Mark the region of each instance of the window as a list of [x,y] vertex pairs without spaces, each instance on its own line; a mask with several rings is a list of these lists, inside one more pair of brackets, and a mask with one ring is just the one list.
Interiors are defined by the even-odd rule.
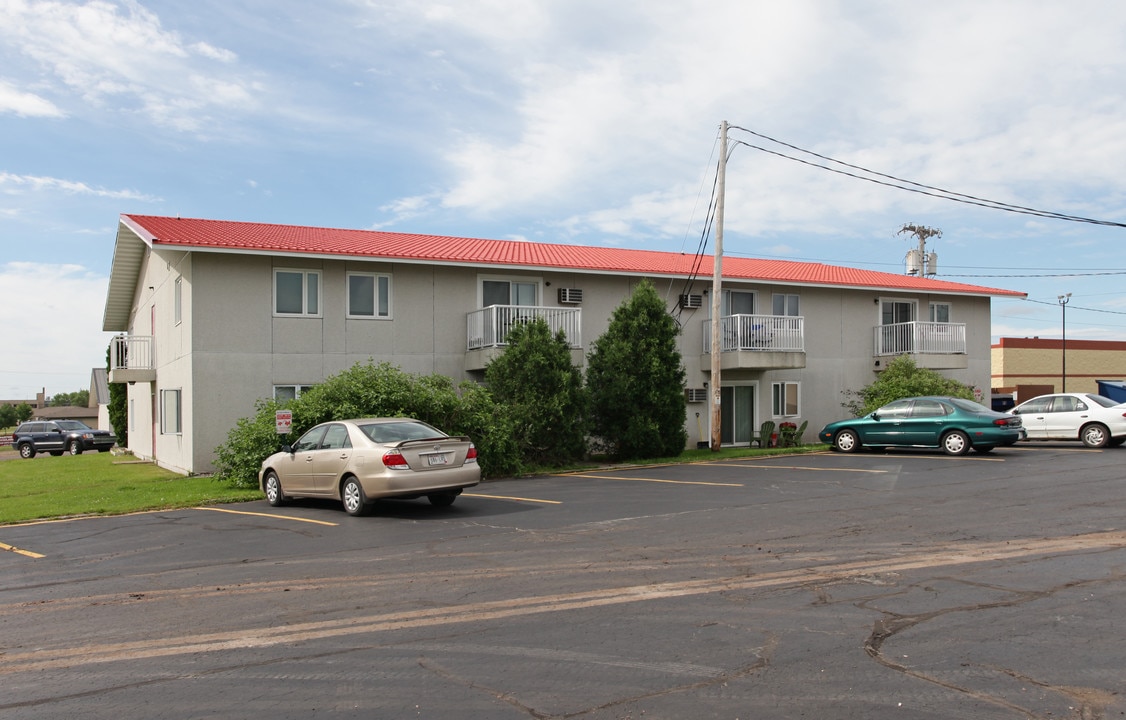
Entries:
[[530,281],[523,281],[493,280],[487,279],[482,281],[481,287],[482,307],[488,307],[496,305],[537,306],[538,282]]
[[349,273],[347,277],[348,291],[348,301],[347,316],[351,318],[391,318],[390,297],[390,276],[364,273]]
[[312,386],[302,385],[276,385],[274,388],[274,399],[281,404],[297,398],[312,388]]
[[940,323],[950,323],[950,313],[951,305],[948,303],[930,303],[930,321]]
[[288,270],[276,269],[274,273],[274,311],[276,315],[291,315],[320,316],[320,271]]
[[182,320],[182,275],[176,278],[174,285],[174,324],[179,325]]
[[167,389],[161,391],[161,434],[182,434],[181,389]]
[[940,417],[949,414],[949,410],[945,404],[935,400],[924,399],[914,400],[910,413],[910,417],[915,418],[919,418]]
[[772,295],[772,314],[776,316],[790,316],[795,317],[800,315],[799,306],[799,296],[795,294],[781,294],[777,293]]
[[755,313],[755,294],[751,292],[724,290],[722,295],[721,308],[721,317],[726,317],[732,315],[749,315]]
[[772,384],[772,414],[776,417],[794,417],[799,415],[799,383],[793,382],[778,382]]

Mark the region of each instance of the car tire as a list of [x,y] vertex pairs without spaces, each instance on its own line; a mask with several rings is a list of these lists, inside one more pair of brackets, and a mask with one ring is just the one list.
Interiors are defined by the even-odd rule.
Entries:
[[30,459],[35,457],[36,451],[30,443],[24,443],[19,445],[18,449],[20,457],[26,459]]
[[83,450],[80,443],[76,440],[73,440],[68,443],[67,448],[67,452],[71,455],[78,455],[82,454]]
[[355,477],[348,477],[341,487],[341,499],[343,503],[345,512],[352,516],[362,516],[366,514],[368,510],[368,502],[364,494],[362,486]]
[[435,507],[448,507],[452,505],[458,496],[458,493],[452,492],[443,492],[439,493],[430,493],[427,497],[431,505]]
[[263,482],[265,495],[267,501],[271,506],[276,507],[285,504],[286,500],[280,481],[275,471],[271,470],[266,473]]
[[861,446],[860,440],[858,434],[849,428],[838,432],[833,439],[833,447],[842,452],[849,453],[856,452]]
[[941,440],[941,445],[944,452],[949,455],[956,456],[964,455],[971,449],[972,445],[968,436],[963,432],[959,430],[953,430],[944,435]]
[[1110,439],[1110,434],[1108,428],[1100,423],[1091,423],[1081,428],[1080,433],[1080,438],[1084,445],[1089,448],[1101,448],[1106,446]]

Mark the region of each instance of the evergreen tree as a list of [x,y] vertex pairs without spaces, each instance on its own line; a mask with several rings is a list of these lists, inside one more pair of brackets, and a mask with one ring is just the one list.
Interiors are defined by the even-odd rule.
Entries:
[[592,431],[612,457],[624,459],[678,456],[684,449],[688,436],[684,428],[685,410],[684,389],[685,375],[676,341],[679,329],[650,281],[644,279],[635,289],[630,298],[615,310],[606,333],[595,341],[588,357],[587,384],[591,405]]
[[528,322],[515,324],[506,338],[507,347],[504,353],[488,364],[485,375],[486,383],[497,402],[507,407],[515,429],[515,440],[522,458],[537,465],[563,465],[582,458],[586,452],[586,397],[580,370],[573,365],[570,346],[562,329],[553,337],[547,324],[541,317]]

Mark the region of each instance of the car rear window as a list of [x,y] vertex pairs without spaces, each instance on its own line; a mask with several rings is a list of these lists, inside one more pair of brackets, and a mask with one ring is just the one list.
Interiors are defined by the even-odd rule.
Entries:
[[411,422],[404,421],[400,422],[373,423],[358,426],[364,434],[374,442],[383,444],[414,440],[437,438],[446,438],[446,434],[424,423],[416,421]]

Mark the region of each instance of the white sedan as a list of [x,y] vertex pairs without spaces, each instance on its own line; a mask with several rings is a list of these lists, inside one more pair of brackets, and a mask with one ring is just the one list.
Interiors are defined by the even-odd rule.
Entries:
[[1095,448],[1120,445],[1126,441],[1126,404],[1120,404],[1101,395],[1086,393],[1062,393],[1038,396],[1015,407],[1009,412],[1021,416],[1028,440],[1081,440],[1085,446]]

